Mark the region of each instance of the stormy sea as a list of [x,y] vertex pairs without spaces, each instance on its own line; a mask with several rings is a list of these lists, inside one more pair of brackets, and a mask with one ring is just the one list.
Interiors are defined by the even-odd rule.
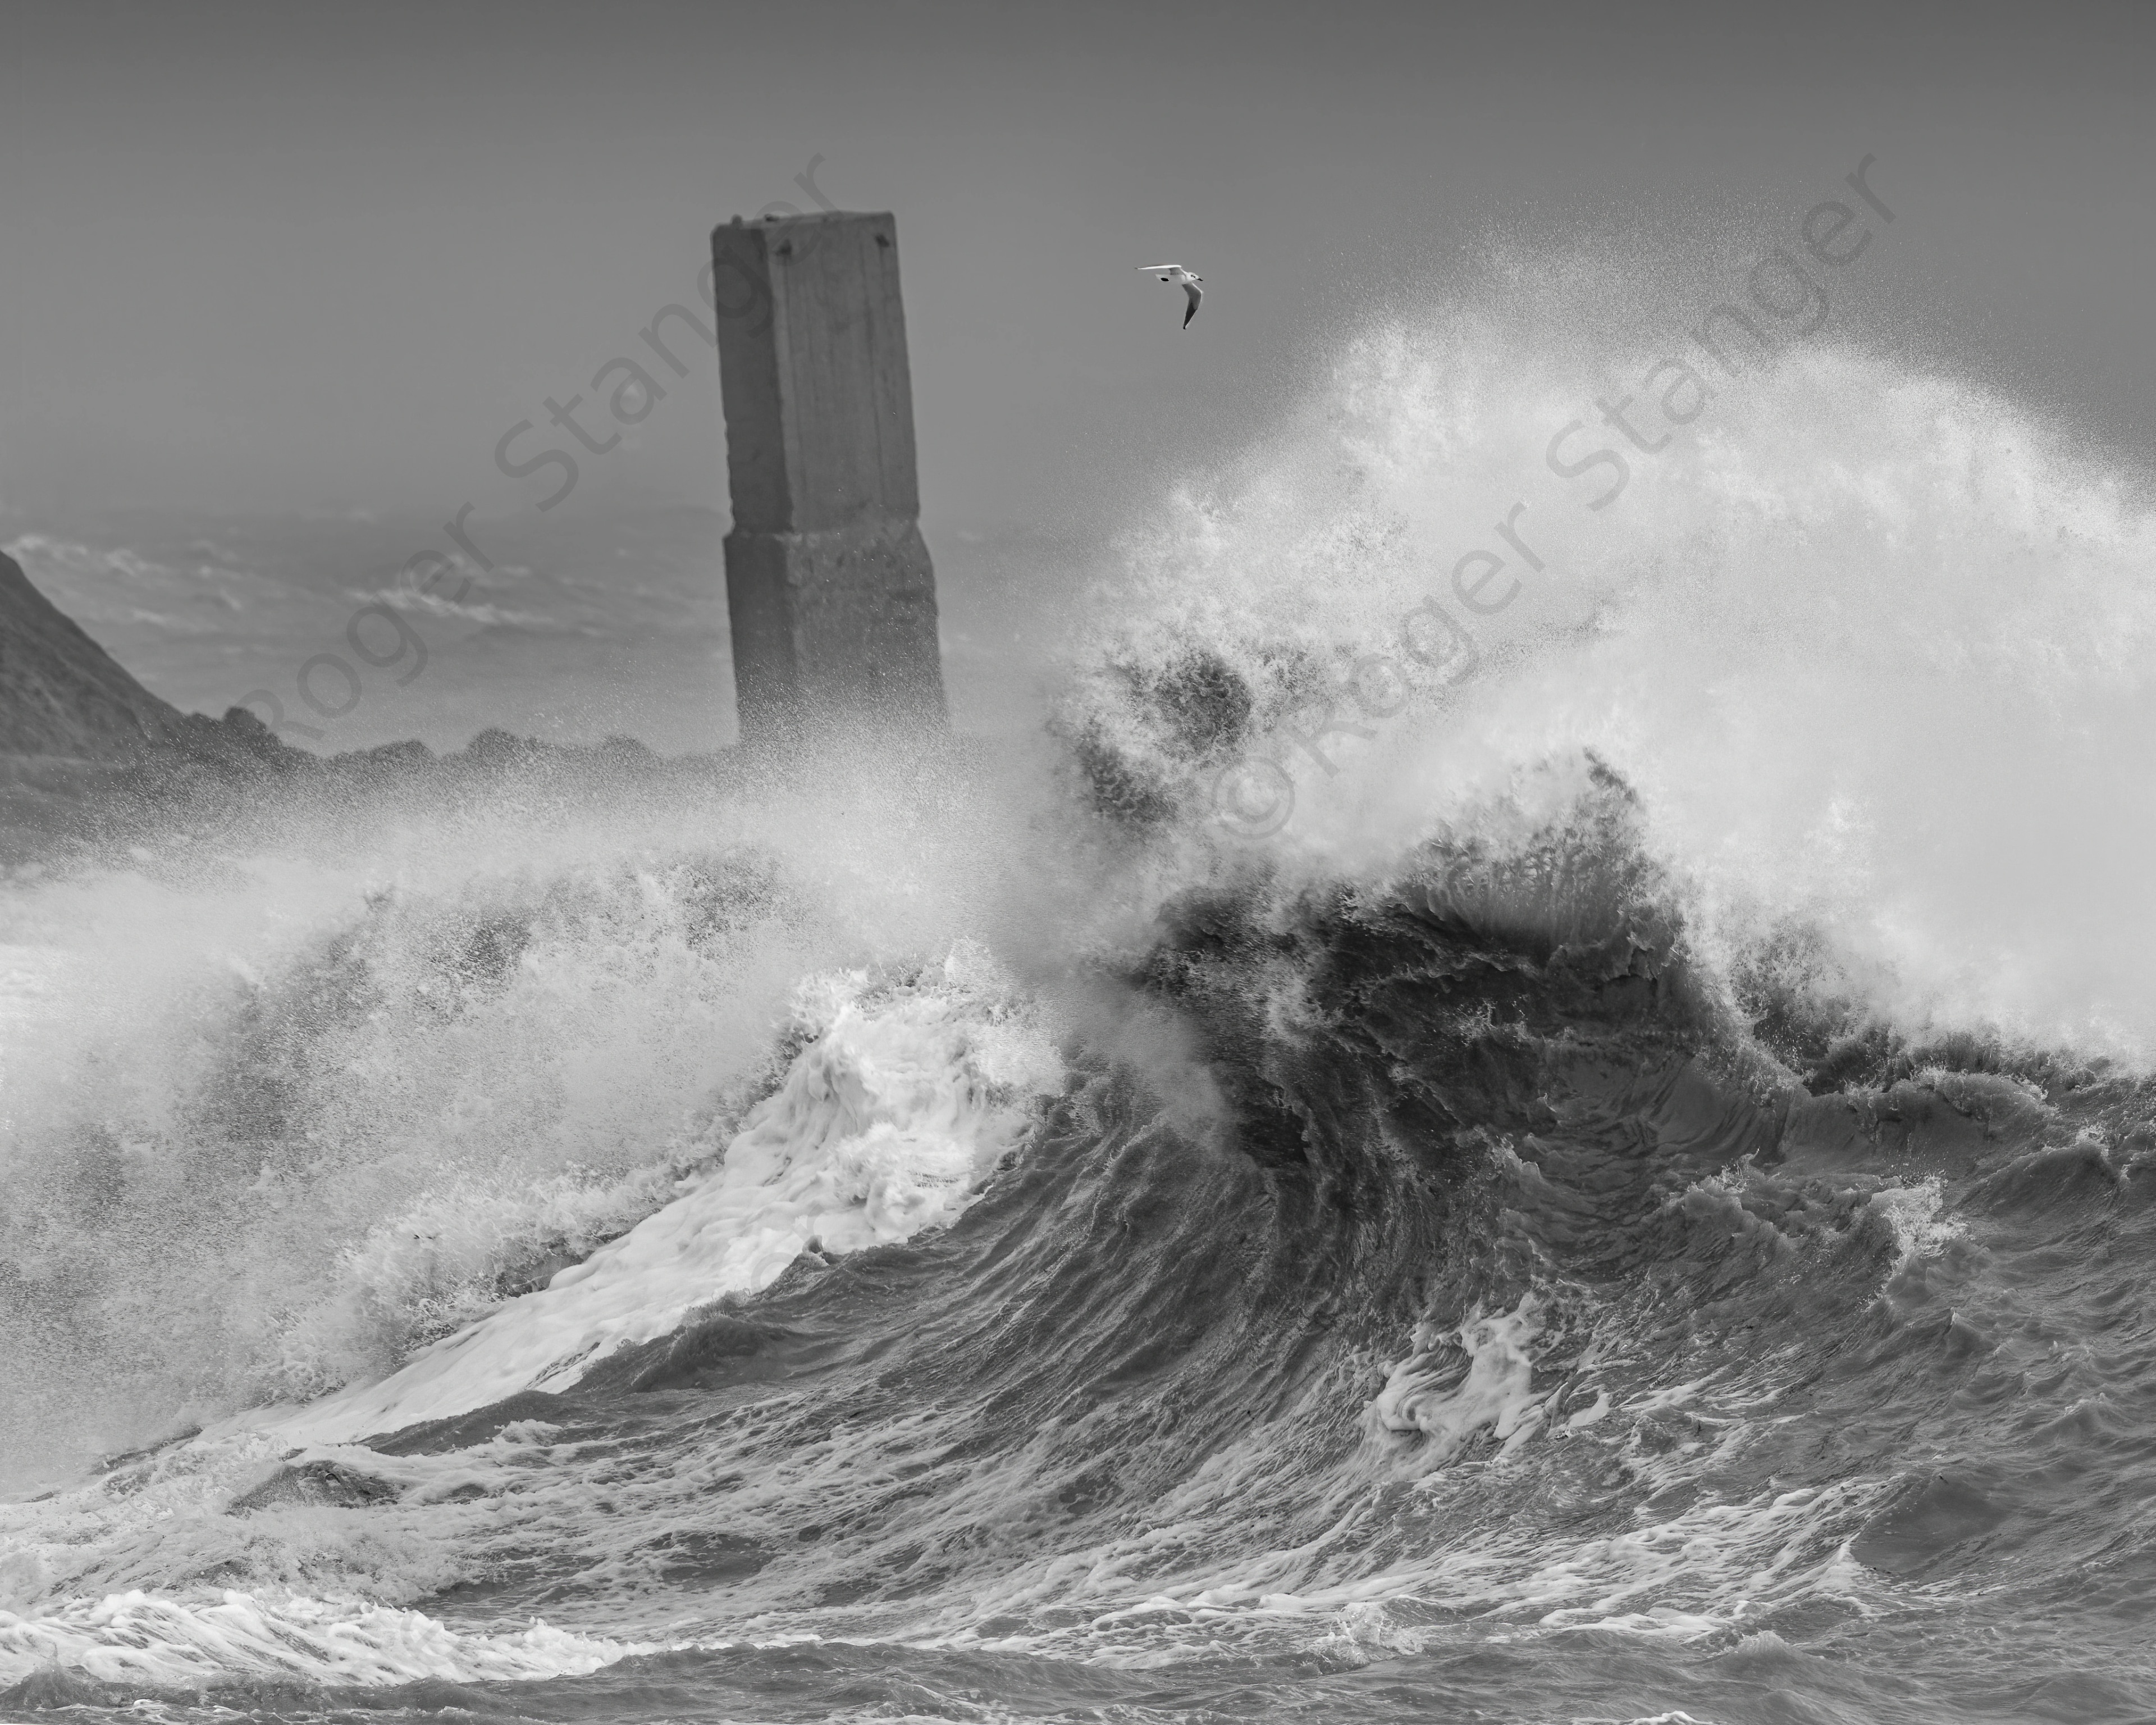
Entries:
[[[2156,1717],[2155,930],[2147,859],[2156,834],[2156,513],[2105,453],[1993,388],[1854,347],[1811,347],[1728,388],[1665,451],[1567,485],[1544,458],[1600,364],[1636,380],[1657,357],[1584,359],[1486,305],[1373,331],[1246,452],[1138,511],[1057,617],[1038,716],[952,738],[830,735],[781,762],[737,762],[685,728],[629,767],[501,754],[457,775],[295,786],[11,873],[0,911],[0,1718],[577,1721],[2124,1721]],[[102,551],[48,532],[16,552],[34,577],[188,581],[192,551]],[[543,606],[503,591],[464,623],[507,655]],[[1496,589],[1450,578],[1497,519],[1520,538]],[[688,685],[714,657],[653,605]]]

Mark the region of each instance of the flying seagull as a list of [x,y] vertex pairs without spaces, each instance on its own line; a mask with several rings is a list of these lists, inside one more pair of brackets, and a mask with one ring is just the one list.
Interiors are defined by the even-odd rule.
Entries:
[[1185,329],[1196,313],[1203,296],[1202,288],[1196,285],[1204,280],[1192,274],[1180,265],[1172,264],[1160,266],[1137,266],[1141,273],[1155,273],[1163,282],[1175,282],[1183,287],[1188,303],[1183,326]]

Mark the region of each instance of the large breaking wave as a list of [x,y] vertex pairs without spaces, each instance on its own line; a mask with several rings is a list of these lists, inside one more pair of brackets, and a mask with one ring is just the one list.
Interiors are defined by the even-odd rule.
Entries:
[[[737,1717],[1161,1717],[1296,1706],[1326,1715],[1764,1718],[1785,1693],[1818,1717],[1961,1717],[1999,1695],[2012,1717],[2131,1717],[2156,1691],[2130,1620],[2156,1577],[2142,1522],[2156,1348],[2143,1312],[2156,994],[2141,856],[2152,834],[2148,511],[2102,463],[1986,392],[1849,350],[1796,353],[1719,398],[1600,511],[1548,491],[1543,449],[1593,377],[1480,312],[1358,344],[1326,397],[1235,470],[1170,500],[1106,579],[1050,740],[1013,752],[857,747],[798,762],[784,783],[558,797],[513,778],[475,807],[302,809],[8,892],[4,1314],[18,1386],[3,1416],[19,1501],[0,1512],[0,1676],[23,1705],[203,1697],[305,1713],[350,1686],[562,1684],[571,1712],[657,1717],[682,1694]],[[1477,631],[1478,675],[1419,675],[1398,630],[1539,474],[1522,530],[1546,568]],[[1260,755],[1294,788],[1289,819],[1223,822],[1219,774]],[[1401,686],[1356,704],[1373,655]]]

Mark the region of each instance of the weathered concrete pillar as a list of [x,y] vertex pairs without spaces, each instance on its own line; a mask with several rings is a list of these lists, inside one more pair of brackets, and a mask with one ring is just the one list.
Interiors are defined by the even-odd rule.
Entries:
[[713,233],[714,281],[733,521],[724,552],[742,737],[751,745],[782,740],[823,719],[941,725],[946,722],[932,567],[916,523],[919,510],[909,370],[892,216],[837,213],[724,224]]

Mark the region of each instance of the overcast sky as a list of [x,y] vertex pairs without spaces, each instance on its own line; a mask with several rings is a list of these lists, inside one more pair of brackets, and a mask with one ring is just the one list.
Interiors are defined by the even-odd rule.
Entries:
[[[661,304],[689,296],[714,222],[807,198],[794,179],[808,165],[834,204],[896,212],[930,519],[1089,521],[1279,412],[1373,307],[1441,292],[1494,232],[1551,244],[1679,229],[1764,245],[1870,152],[1900,212],[1888,283],[1902,338],[2049,403],[2145,463],[2153,445],[2156,8],[2144,6],[1149,6],[587,4],[143,7],[13,2],[0,86],[0,501],[38,509],[150,503],[231,509],[514,511],[535,501],[493,466],[497,438],[588,382]],[[587,473],[592,496],[632,490],[724,507],[716,382],[699,375]],[[1209,297],[1187,334],[1178,296],[1130,266],[1173,259],[1206,275]]]

